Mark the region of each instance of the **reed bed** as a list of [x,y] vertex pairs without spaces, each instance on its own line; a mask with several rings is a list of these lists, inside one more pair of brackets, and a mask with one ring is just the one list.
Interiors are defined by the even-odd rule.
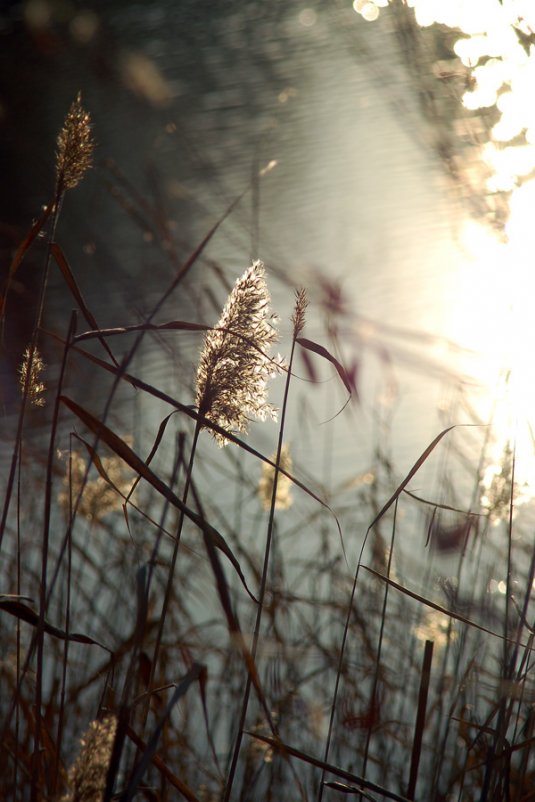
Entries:
[[[15,252],[2,292],[2,316],[11,315],[10,287],[37,240],[46,240],[40,296],[32,334],[20,368],[21,401],[4,457],[0,587],[2,798],[16,800],[242,800],[388,799],[393,800],[535,800],[535,765],[533,760],[532,593],[535,565],[530,518],[515,507],[514,446],[505,452],[493,482],[483,482],[492,440],[490,421],[477,420],[462,389],[452,383],[440,426],[424,448],[415,449],[412,468],[400,476],[391,457],[395,388],[390,364],[382,363],[382,401],[372,401],[373,438],[364,469],[339,478],[329,432],[344,419],[359,449],[359,404],[366,400],[355,366],[343,348],[343,306],[325,303],[323,338],[307,337],[307,292],[297,288],[289,321],[278,321],[271,310],[269,265],[241,263],[234,276],[205,256],[224,222],[244,196],[235,200],[184,260],[162,240],[171,278],[147,315],[124,317],[105,329],[87,304],[57,235],[63,203],[76,203],[75,188],[90,167],[93,149],[90,119],[78,97],[58,138],[56,185],[50,202]],[[76,310],[52,329],[44,324],[50,271],[60,274]],[[155,350],[164,355],[173,380],[159,387],[143,374]],[[127,207],[132,217],[158,230],[158,211],[132,194]],[[325,422],[320,389],[325,375],[335,419]],[[324,476],[312,473],[307,456],[313,450],[325,453]],[[201,264],[210,281],[190,281]],[[38,438],[31,417],[41,415]],[[275,342],[287,359],[270,352]]]

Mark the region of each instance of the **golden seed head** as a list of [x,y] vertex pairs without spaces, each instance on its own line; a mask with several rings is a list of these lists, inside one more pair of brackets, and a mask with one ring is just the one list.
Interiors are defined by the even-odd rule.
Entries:
[[294,338],[297,338],[304,328],[305,322],[305,314],[308,303],[305,289],[298,289],[295,294],[296,296],[294,311],[292,316],[292,320],[294,332]]
[[[263,507],[267,510],[271,508],[273,493],[273,489],[275,474],[275,470],[271,465],[264,463],[262,467],[262,473],[258,489],[259,496]],[[292,481],[284,474],[279,472],[277,479],[277,485],[275,499],[275,509],[287,509],[293,504],[293,498],[291,492]],[[292,461],[288,445],[283,445],[281,450],[279,467],[291,474],[292,466]],[[276,452],[271,458],[272,463],[276,461]]]
[[[267,353],[278,337],[274,325],[278,319],[270,311],[270,296],[267,288],[263,263],[256,260],[237,281],[227,301],[217,327],[207,333],[198,365],[196,403],[200,412],[210,420],[228,431],[246,432],[251,417],[276,420],[276,409],[266,401],[267,391],[267,380],[284,369],[284,362],[279,355],[272,359]],[[216,432],[212,432],[219,445],[224,446],[229,439]]]
[[79,93],[69,110],[62,129],[57,137],[57,147],[56,170],[59,193],[77,186],[91,165],[94,145],[91,135],[90,115],[84,110],[81,104],[81,94]]
[[20,384],[23,394],[26,392],[28,400],[32,405],[40,407],[45,405],[45,401],[42,395],[46,388],[45,384],[40,381],[40,376],[45,367],[45,365],[37,348],[33,349],[29,345],[25,350],[19,371],[20,377]]
[[[92,522],[99,523],[110,513],[122,509],[123,497],[131,490],[133,478],[131,473],[120,458],[116,456],[103,456],[99,458],[100,468],[107,478],[100,474],[92,478],[87,478],[87,456],[74,449],[70,456],[70,462],[69,469],[64,477],[63,487],[58,494],[58,502],[65,515],[69,517],[73,503],[77,500],[77,513]],[[129,438],[124,438],[127,443]]]
[[105,790],[107,773],[114,743],[117,721],[114,715],[100,720],[93,720],[80,742],[80,753],[68,772],[68,793],[62,797],[61,802],[101,802]]

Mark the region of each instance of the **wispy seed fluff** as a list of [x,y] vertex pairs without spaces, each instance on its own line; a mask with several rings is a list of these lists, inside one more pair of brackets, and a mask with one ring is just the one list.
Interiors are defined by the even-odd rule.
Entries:
[[76,187],[91,164],[94,145],[91,135],[90,116],[83,108],[81,104],[81,97],[80,92],[69,110],[62,129],[57,137],[57,147],[56,170],[59,194],[66,190]]
[[19,379],[22,392],[27,392],[27,397],[30,403],[35,406],[44,406],[45,402],[43,395],[46,389],[45,385],[40,379],[41,374],[46,367],[37,348],[32,351],[29,345],[24,353],[22,362],[19,371]]
[[[227,431],[246,433],[249,421],[254,417],[263,420],[270,418],[276,421],[276,409],[266,401],[267,391],[267,380],[283,370],[285,361],[278,355],[273,359],[269,355],[269,350],[278,337],[274,325],[278,320],[270,311],[270,296],[265,279],[265,269],[262,262],[256,260],[237,281],[227,301],[217,327],[207,333],[198,366],[196,404],[203,415]],[[211,431],[220,447],[229,442],[227,438],[217,432]]]
[[101,802],[104,794],[108,769],[114,742],[117,722],[115,716],[110,716],[102,720],[96,720],[92,722],[80,742],[80,753],[68,772],[68,792],[61,798],[61,802]]
[[[259,482],[258,491],[261,503],[265,510],[269,510],[273,501],[273,490],[275,474],[275,469],[269,464],[263,462],[261,478]],[[292,482],[285,474],[279,473],[277,479],[277,485],[274,503],[275,509],[287,509],[291,507],[293,503],[293,499],[291,491]],[[285,443],[281,448],[279,467],[289,473],[292,471],[292,460],[289,448]],[[271,456],[271,462],[275,462],[277,454]]]

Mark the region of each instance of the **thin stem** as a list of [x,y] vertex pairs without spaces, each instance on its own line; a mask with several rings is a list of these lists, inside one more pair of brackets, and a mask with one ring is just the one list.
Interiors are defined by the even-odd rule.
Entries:
[[[278,443],[268,524],[263,566],[256,619],[255,624],[251,652],[252,658],[255,662],[258,645],[267,581],[268,569],[274,529],[274,520],[279,472],[290,384],[292,372],[292,367],[296,341],[294,335],[290,356],[281,411],[281,421],[279,429]],[[230,798],[238,761],[249,702],[252,682],[250,674],[248,674],[242,704],[237,734],[222,802],[227,802]]]

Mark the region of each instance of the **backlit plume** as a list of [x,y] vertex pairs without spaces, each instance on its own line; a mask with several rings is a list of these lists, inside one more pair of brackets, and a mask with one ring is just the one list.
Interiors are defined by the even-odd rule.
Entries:
[[[263,463],[262,468],[262,472],[258,488],[260,500],[264,509],[269,510],[273,501],[273,491],[275,475],[275,468],[271,465],[267,463]],[[283,473],[278,473],[276,490],[274,502],[275,509],[287,509],[291,507],[293,502],[291,491],[292,481]],[[292,459],[288,445],[283,445],[281,449],[279,467],[286,472],[290,473],[292,469]],[[272,463],[276,461],[276,452],[271,458]]]
[[69,110],[62,129],[57,137],[57,152],[56,167],[58,194],[62,195],[65,190],[74,188],[78,185],[87,170],[91,166],[94,144],[91,135],[90,116],[83,108],[81,104],[81,97],[80,92]]
[[[201,413],[212,422],[228,431],[245,433],[252,416],[262,420],[269,418],[276,420],[276,409],[266,401],[267,393],[267,380],[284,369],[284,362],[279,354],[274,358],[269,357],[269,350],[278,337],[274,325],[278,320],[270,311],[270,296],[265,279],[265,270],[262,262],[256,260],[237,281],[227,301],[217,327],[207,333],[198,368],[196,403]],[[229,440],[219,432],[211,431],[220,446],[225,445]]]
[[40,377],[45,367],[45,365],[39,352],[36,347],[32,352],[31,346],[28,346],[24,353],[22,362],[19,371],[20,377],[19,379],[22,392],[27,393],[27,397],[30,403],[35,406],[44,406],[45,402],[43,395],[46,388]]
[[80,742],[81,749],[78,757],[68,772],[68,792],[61,798],[61,802],[101,802],[105,791],[107,774],[115,736],[117,722],[115,716],[110,716],[102,720],[96,720],[92,722]]

